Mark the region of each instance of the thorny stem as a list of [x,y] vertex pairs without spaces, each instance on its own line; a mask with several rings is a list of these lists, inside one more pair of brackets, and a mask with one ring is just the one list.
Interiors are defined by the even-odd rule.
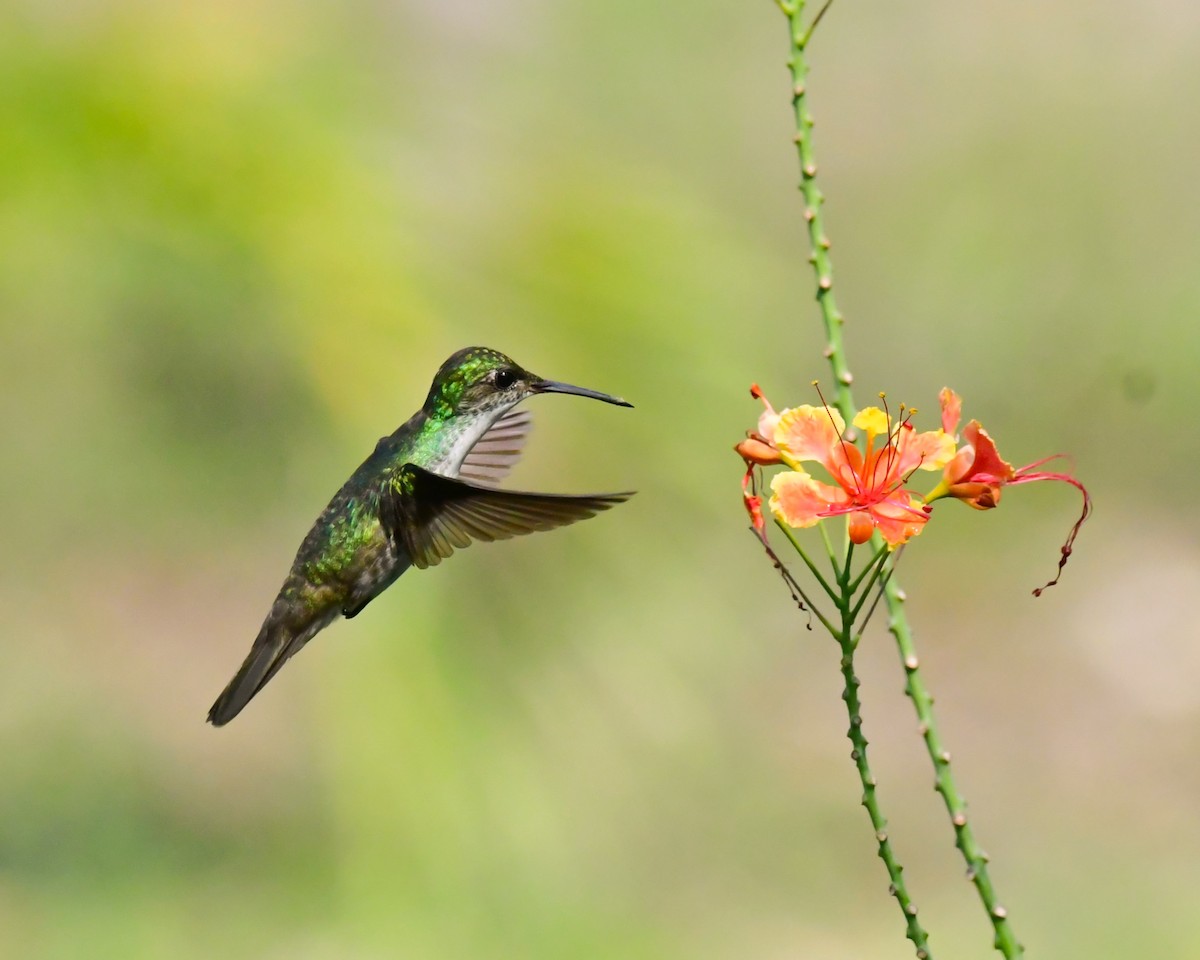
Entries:
[[[802,20],[806,0],[776,0],[790,24],[791,54],[788,63],[791,72],[796,130],[795,139],[801,171],[800,189],[805,203],[804,217],[807,225],[817,289],[816,295],[827,341],[825,353],[835,381],[834,405],[848,424],[856,413],[851,390],[852,377],[846,360],[842,334],[844,319],[834,300],[830,242],[822,214],[823,196],[816,183],[817,168],[812,137],[814,119],[808,108],[806,82],[809,69],[805,50],[815,27],[828,8],[827,2],[807,28]],[[937,791],[942,794],[955,831],[956,843],[967,863],[967,876],[975,886],[995,930],[994,946],[1008,959],[1023,957],[1023,950],[1011,928],[1005,910],[998,902],[986,868],[986,856],[979,847],[965,815],[965,805],[952,777],[949,758],[936,728],[931,699],[922,680],[911,632],[903,608],[904,594],[889,565],[883,588],[890,629],[895,638],[907,676],[906,690],[916,709],[920,730],[935,768]],[[839,639],[843,652],[842,668],[847,706],[851,714],[850,740],[861,739],[861,720],[852,657],[857,640],[850,642],[850,627],[844,620]],[[918,948],[918,957],[929,957],[924,934],[908,909],[912,905],[902,884],[897,882],[900,866],[885,858],[894,893],[905,912],[909,937]],[[864,738],[861,749],[855,741],[856,762],[864,785],[864,804],[875,803],[874,782],[866,765]],[[867,807],[878,837],[883,828],[876,820],[878,808]],[[878,533],[872,541],[877,550],[883,547]],[[884,841],[880,842],[880,856],[884,858]]]
[[779,4],[788,19],[791,33],[791,55],[789,61],[793,84],[793,99],[796,127],[795,141],[802,175],[800,187],[805,203],[804,217],[807,226],[811,250],[810,261],[816,274],[817,290],[816,298],[822,315],[827,341],[825,354],[830,363],[835,383],[834,403],[847,424],[852,421],[855,411],[850,388],[853,378],[846,362],[842,338],[843,317],[837,307],[833,292],[833,271],[829,252],[831,243],[825,229],[822,208],[824,198],[816,182],[817,167],[812,142],[814,120],[806,105],[806,79],[809,70],[804,48],[811,36],[802,19],[804,0],[779,0]]
[[979,845],[967,817],[965,800],[959,792],[951,771],[951,755],[944,746],[935,723],[932,709],[934,700],[924,683],[919,671],[919,662],[910,628],[901,611],[905,595],[892,578],[883,585],[890,614],[889,629],[895,639],[906,674],[905,692],[912,701],[917,713],[920,731],[935,770],[935,790],[941,794],[955,831],[955,844],[967,863],[967,877],[974,885],[993,925],[995,934],[993,946],[1007,958],[1022,958],[1024,951],[1007,918],[1007,912],[999,902],[987,869],[988,856]]
[[842,608],[841,629],[834,633],[841,650],[840,667],[843,679],[843,695],[849,720],[847,735],[852,745],[851,756],[855,763],[863,789],[861,802],[868,812],[878,846],[878,855],[884,862],[890,881],[889,891],[896,899],[905,917],[907,937],[914,943],[918,960],[929,960],[931,956],[927,943],[928,935],[917,918],[917,909],[908,892],[902,877],[903,868],[893,852],[887,828],[887,821],[881,810],[876,792],[877,784],[869,766],[867,750],[868,742],[864,734],[858,690],[860,682],[855,673],[853,656],[859,638],[854,633],[854,619],[848,601]]

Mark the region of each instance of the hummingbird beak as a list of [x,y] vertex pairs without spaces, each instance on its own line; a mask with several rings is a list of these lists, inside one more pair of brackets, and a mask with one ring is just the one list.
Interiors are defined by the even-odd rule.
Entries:
[[593,399],[620,406],[632,408],[632,404],[620,398],[589,389],[560,382],[543,379],[532,381],[531,388],[534,393],[554,393],[571,394]]

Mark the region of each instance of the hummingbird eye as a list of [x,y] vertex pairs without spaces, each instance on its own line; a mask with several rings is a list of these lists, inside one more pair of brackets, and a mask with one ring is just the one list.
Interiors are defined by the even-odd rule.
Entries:
[[494,383],[497,389],[506,389],[514,383],[516,376],[514,372],[506,368],[502,368],[495,371],[494,378]]

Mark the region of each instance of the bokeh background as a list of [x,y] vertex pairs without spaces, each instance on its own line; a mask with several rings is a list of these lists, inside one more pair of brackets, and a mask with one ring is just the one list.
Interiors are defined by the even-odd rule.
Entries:
[[[0,554],[0,956],[34,958],[888,958],[912,956],[866,821],[847,747],[834,644],[805,625],[746,531],[732,446],[758,414],[745,389],[756,379],[779,405],[811,401],[810,380],[827,377],[803,244],[782,17],[772,3],[518,0],[316,3],[9,0],[0,13],[0,496],[4,547]],[[1184,1],[907,5],[840,2],[820,27],[810,87],[841,304],[860,403],[882,390],[933,415],[937,389],[952,383],[1017,463],[1070,450],[1097,503],[1061,586],[1035,601],[1079,504],[1073,491],[1048,484],[1014,490],[986,516],[946,503],[902,563],[911,616],[957,771],[1004,902],[1032,957],[1200,956],[1200,629],[1200,524],[1194,504],[1199,300],[1200,8]],[[471,342],[499,347],[539,373],[626,395],[635,412],[559,397],[531,402],[539,426],[512,485],[558,491],[639,488],[629,505],[558,533],[468,550],[436,570],[409,574],[357,619],[326,631],[227,729],[203,724],[208,705],[242,659],[308,525],[359,459],[418,406],[443,357]],[[878,622],[860,651],[867,728],[897,851],[939,957],[991,957],[990,929],[967,883],[919,741],[894,650]]]

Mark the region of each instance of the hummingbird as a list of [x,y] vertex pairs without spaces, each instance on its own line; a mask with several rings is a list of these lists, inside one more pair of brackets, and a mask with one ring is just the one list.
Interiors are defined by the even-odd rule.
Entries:
[[625,407],[633,405],[618,397],[536,376],[497,350],[470,346],[451,355],[438,370],[422,408],[390,435],[380,439],[374,450],[342,486],[303,539],[286,578],[242,666],[212,706],[206,719],[216,727],[229,723],[307,642],[340,616],[351,620],[411,566],[423,569],[437,564],[473,541],[494,541],[570,524],[629,499],[633,492],[586,495],[560,495],[503,490],[496,486],[518,460],[532,423],[528,412],[513,408],[531,395],[547,393],[573,394]]

